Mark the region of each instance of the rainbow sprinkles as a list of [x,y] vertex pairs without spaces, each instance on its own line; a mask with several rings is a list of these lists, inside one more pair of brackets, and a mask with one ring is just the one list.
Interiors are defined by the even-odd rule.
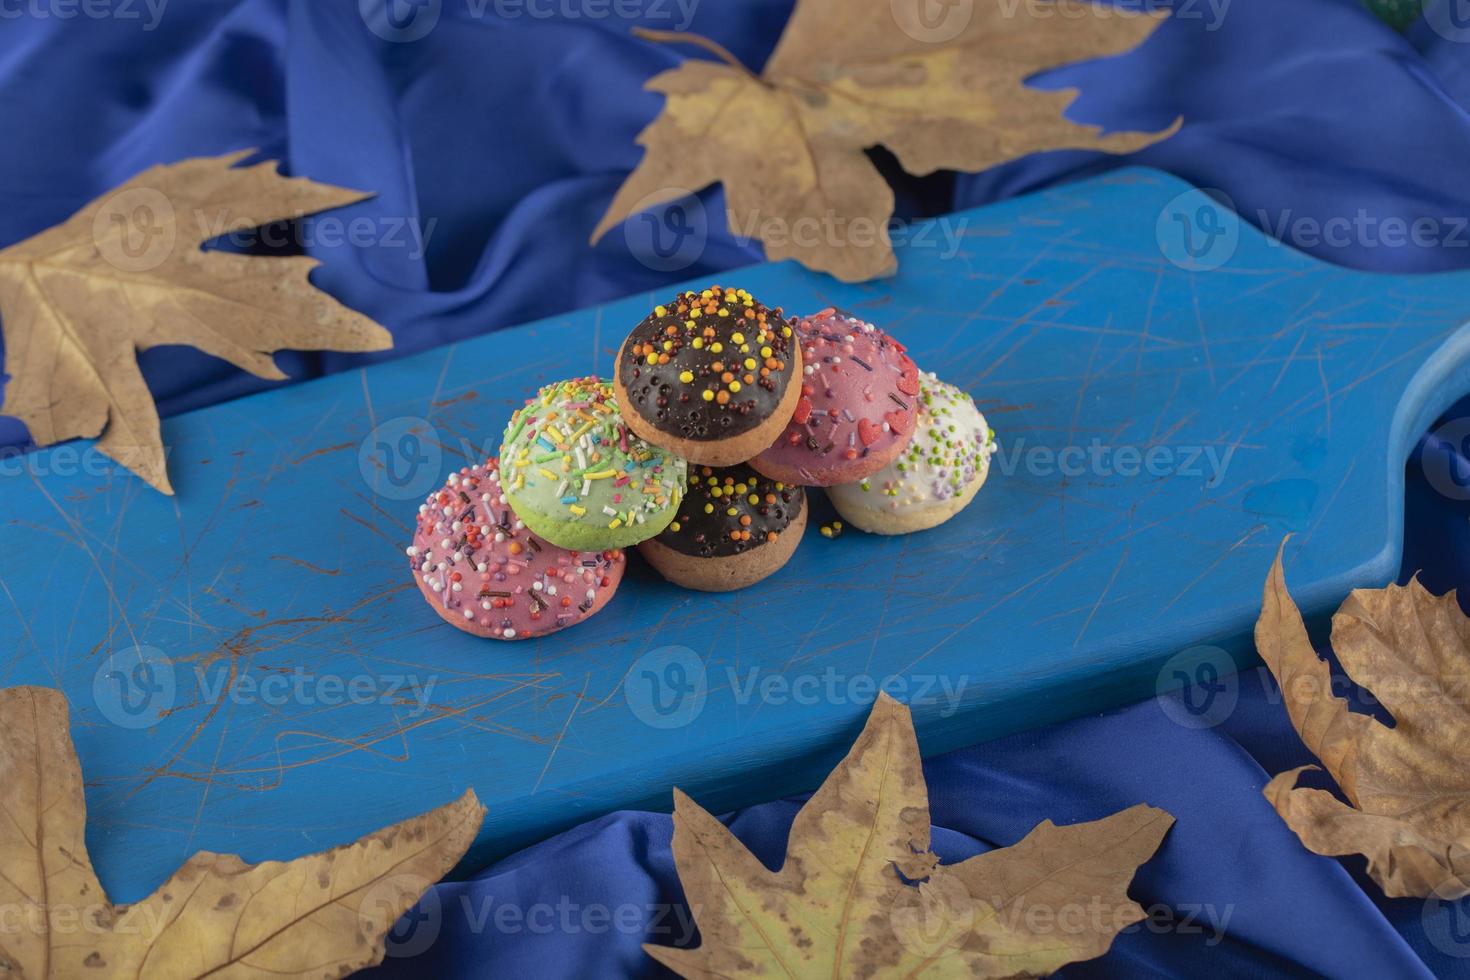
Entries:
[[629,546],[658,533],[672,520],[686,489],[686,462],[634,436],[618,411],[611,384],[592,376],[547,385],[513,415],[505,435],[501,457],[503,486],[514,510],[533,531],[560,547],[588,550]]

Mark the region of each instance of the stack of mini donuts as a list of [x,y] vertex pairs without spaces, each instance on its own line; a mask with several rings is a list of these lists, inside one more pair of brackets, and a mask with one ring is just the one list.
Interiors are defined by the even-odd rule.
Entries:
[[969,394],[918,369],[903,345],[875,325],[830,308],[793,320],[761,303],[746,290],[713,287],[681,293],[643,318],[621,345],[612,382],[588,376],[547,385],[511,416],[498,457],[460,470],[422,504],[408,557],[422,594],[445,620],[475,635],[510,640],[546,635],[590,618],[610,600],[624,575],[627,548],[634,546],[665,579],[693,590],[726,591],[747,587],[777,572],[792,556],[809,522],[805,487],[823,487],[842,519],[872,534],[900,534],[934,528],[965,508],[986,480],[995,436]]

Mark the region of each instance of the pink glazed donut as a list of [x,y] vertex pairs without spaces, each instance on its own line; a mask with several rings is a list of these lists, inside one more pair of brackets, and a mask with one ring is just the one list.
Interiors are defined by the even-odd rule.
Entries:
[[882,470],[902,452],[914,435],[920,372],[903,345],[872,324],[830,308],[795,322],[802,349],[802,390],[794,416],[776,443],[750,462],[753,468],[771,479],[807,486],[831,486],[855,482]]
[[430,495],[420,509],[413,543],[406,551],[420,591],[437,613],[448,622],[476,636],[510,640],[543,636],[576,624],[597,613],[614,596],[627,564],[622,550],[579,552],[558,548],[531,534],[510,508],[500,486],[498,458],[485,463],[450,474],[446,486]]

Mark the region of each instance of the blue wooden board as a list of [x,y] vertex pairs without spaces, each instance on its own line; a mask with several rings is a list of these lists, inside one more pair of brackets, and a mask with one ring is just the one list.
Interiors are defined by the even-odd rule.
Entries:
[[88,789],[91,853],[115,898],[135,901],[198,848],[279,859],[341,843],[475,788],[490,812],[470,860],[479,862],[620,806],[667,808],[675,784],[717,810],[814,786],[858,730],[878,679],[912,702],[926,754],[1152,695],[1164,660],[1198,641],[1240,648],[1250,633],[1272,552],[1293,531],[1291,582],[1309,614],[1327,612],[1351,586],[1384,583],[1398,567],[1403,462],[1416,436],[1452,399],[1468,391],[1470,276],[1375,276],[1324,266],[1267,240],[1170,176],[1135,169],[945,219],[964,233],[952,255],[939,235],[912,234],[894,280],[847,287],[787,263],[753,268],[729,279],[796,313],[835,303],[891,328],[924,366],[973,391],[998,431],[1002,452],[977,503],[943,529],[903,538],[808,536],[787,570],[749,591],[720,596],[681,592],[635,566],[612,605],[587,624],[544,640],[511,644],[477,640],[441,624],[412,585],[404,553],[420,496],[497,439],[511,408],[545,381],[609,368],[622,334],[661,296],[643,295],[360,371],[269,392],[165,421],[176,498],[162,497],[128,475],[75,466],[77,446],[42,452],[0,482],[0,683],[57,685],[67,693]]

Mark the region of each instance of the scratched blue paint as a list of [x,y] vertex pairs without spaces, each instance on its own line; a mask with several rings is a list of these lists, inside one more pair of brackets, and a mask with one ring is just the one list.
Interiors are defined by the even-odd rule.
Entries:
[[[1470,276],[1375,276],[1324,266],[1266,240],[1173,178],[1135,169],[965,214],[959,254],[921,245],[943,236],[914,235],[895,279],[845,287],[786,263],[756,267],[731,279],[799,313],[836,303],[892,328],[923,364],[976,393],[1005,449],[977,503],[943,529],[903,538],[809,536],[787,570],[745,593],[717,596],[681,592],[635,566],[614,603],[584,626],[540,641],[504,645],[475,639],[442,625],[411,585],[404,553],[418,500],[453,466],[491,446],[518,400],[557,377],[607,370],[622,333],[662,296],[649,295],[166,420],[176,498],[161,497],[128,475],[59,474],[56,451],[32,457],[36,474],[1,480],[0,684],[57,684],[69,695],[92,819],[87,841],[106,885],[120,901],[137,900],[197,848],[282,858],[341,843],[475,787],[491,811],[470,860],[482,860],[618,806],[668,807],[676,784],[717,810],[812,787],[850,741],[881,678],[912,702],[924,749],[933,752],[1151,695],[1171,654],[1201,641],[1245,651],[1272,552],[1291,528],[1289,579],[1309,614],[1324,614],[1353,586],[1384,583],[1398,564],[1403,462],[1416,436],[1470,384]],[[1253,511],[1264,492],[1290,507]]]

